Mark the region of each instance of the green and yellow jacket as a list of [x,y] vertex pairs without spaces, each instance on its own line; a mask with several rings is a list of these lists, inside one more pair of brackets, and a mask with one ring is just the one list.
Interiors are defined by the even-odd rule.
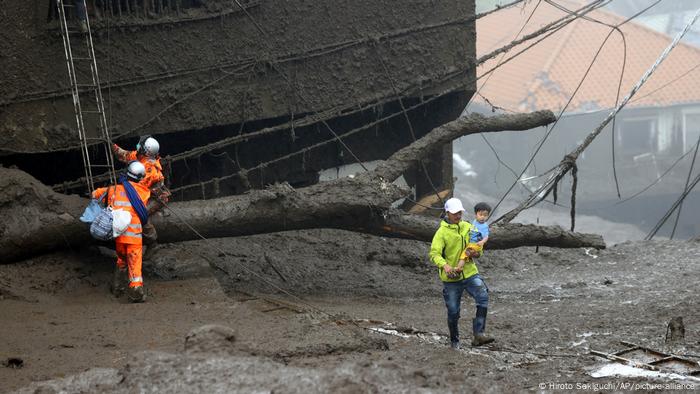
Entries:
[[430,254],[430,260],[438,267],[440,279],[444,282],[456,282],[472,276],[479,272],[472,258],[467,259],[463,268],[463,275],[454,279],[448,278],[443,268],[446,263],[452,267],[456,267],[463,252],[466,247],[469,240],[469,233],[473,226],[469,222],[461,221],[457,224],[450,224],[446,221],[442,220],[439,227],[434,236],[431,245]]

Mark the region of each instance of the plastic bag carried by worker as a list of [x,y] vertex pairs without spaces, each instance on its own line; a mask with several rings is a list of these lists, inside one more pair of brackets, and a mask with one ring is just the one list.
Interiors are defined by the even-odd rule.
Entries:
[[80,218],[81,221],[85,223],[92,223],[100,213],[103,209],[99,201],[95,199],[91,199],[88,205]]
[[105,196],[106,198],[107,193],[103,193],[103,194],[96,198],[91,199],[88,205],[80,218],[81,221],[85,223],[92,223],[102,211],[106,205]]
[[108,241],[113,239],[113,213],[112,208],[108,206],[100,211],[100,212],[95,218],[90,227],[90,233],[95,239],[103,241]]
[[113,219],[112,222],[113,238],[116,238],[121,235],[126,231],[128,227],[131,222],[132,216],[128,211],[121,209],[114,209],[112,212]]

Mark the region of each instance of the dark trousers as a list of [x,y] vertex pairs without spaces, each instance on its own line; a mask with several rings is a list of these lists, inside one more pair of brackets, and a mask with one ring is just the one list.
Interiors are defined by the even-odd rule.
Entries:
[[474,331],[482,333],[485,328],[485,312],[488,307],[488,288],[479,274],[477,274],[457,282],[443,282],[443,295],[447,311],[448,329],[449,327],[451,342],[459,342],[459,336],[458,323],[460,316],[460,308],[462,296],[465,290],[475,301],[477,308],[477,315],[474,321]]

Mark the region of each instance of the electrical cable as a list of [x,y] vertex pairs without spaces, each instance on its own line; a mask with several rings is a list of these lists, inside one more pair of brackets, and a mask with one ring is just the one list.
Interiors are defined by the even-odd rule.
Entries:
[[639,191],[632,195],[626,198],[615,203],[613,206],[621,204],[633,199],[646,191],[655,185],[666,175],[684,158],[693,150],[689,149],[677,159],[676,159],[672,165],[668,168],[651,183]]
[[700,15],[700,8],[698,8],[693,17],[682,30],[663,51],[656,60],[646,71],[625,97],[606,117],[601,124],[594,129],[576,149],[566,155],[557,167],[557,171],[553,174],[530,196],[516,208],[496,220],[496,222],[503,220],[507,223],[523,210],[539,202],[535,200],[544,198],[564,175],[574,166],[578,157],[602,131],[614,116],[621,110],[652,75],[690,29]]
[[[397,91],[395,83],[389,72],[388,68],[377,48],[375,46],[376,54],[381,64],[385,74],[385,77],[389,80],[395,95],[399,97],[398,100],[403,114],[409,129],[410,134],[413,142],[417,141],[413,126],[408,114],[402,98]],[[431,188],[442,205],[444,205],[444,202],[431,177],[423,159],[419,160],[419,162],[422,170]]]
[[[549,128],[545,135],[539,143],[534,153],[533,153],[521,172],[519,177],[515,180],[493,208],[494,213],[517,183],[519,178],[527,171],[527,169],[532,163],[546,141],[556,127],[564,112],[570,104],[585,80],[606,43],[611,36],[613,32],[619,29],[619,27],[627,23],[658,4],[661,1],[659,0],[612,28],[601,44],[576,88],[559,114],[555,122]],[[503,216],[495,221],[496,222],[504,218]]]
[[[179,160],[192,155],[202,154],[198,152],[207,152],[213,149],[222,147],[240,140],[246,139],[253,134],[263,135],[270,132],[281,130],[286,128],[286,126],[278,126],[270,128],[264,129],[241,136],[230,137],[220,141],[200,147],[194,149],[171,157],[175,160]],[[474,80],[477,81],[483,77],[494,71],[502,65],[512,60],[539,43],[570,22],[574,20],[580,15],[576,14],[576,16],[568,21],[560,19],[561,24],[552,28],[552,24],[529,35],[529,39],[537,36],[537,34],[542,34],[550,29],[555,29],[545,36],[513,55],[501,64],[491,69]],[[459,69],[455,71],[450,71],[442,75],[435,83],[444,83],[453,78],[457,77],[462,73]],[[80,179],[74,181],[58,184],[53,186],[54,190],[68,190],[74,187],[73,185],[80,181]],[[427,80],[421,79],[416,83],[412,84],[402,91],[404,94],[413,88],[422,86]],[[586,9],[588,5],[579,10],[585,10],[584,15],[593,9]],[[354,113],[365,108],[360,108],[348,113]],[[315,123],[318,119],[312,119],[309,124]],[[502,48],[493,52],[503,53]],[[494,56],[487,55],[481,58],[490,58]],[[388,101],[390,98],[380,102],[380,104]],[[525,39],[521,39],[520,42],[528,41]],[[399,35],[399,33],[394,32],[393,35]],[[337,115],[328,116],[329,119]],[[339,112],[330,112],[334,114]],[[428,78],[428,82],[432,78]]]
[[642,95],[629,102],[636,102],[657,92],[667,87],[672,84],[681,79],[693,71],[699,68],[700,68],[700,64],[697,64],[682,74],[675,78],[669,81],[663,85],[659,87],[644,95]]
[[481,18],[491,14],[511,7],[526,0],[516,0],[504,5],[495,5],[494,9],[475,15],[477,20]]
[[[689,182],[693,171],[697,156],[698,150],[700,146],[700,136],[699,136],[695,146],[694,154],[691,162],[687,177],[684,188],[684,191],[688,189]],[[681,201],[678,207],[677,215],[675,219],[672,231],[669,239],[673,239],[680,217],[683,205],[683,201]]]
[[[491,109],[501,108],[494,105],[485,97],[480,93],[483,89],[495,72],[491,72],[486,79],[477,90],[474,95],[471,96],[462,112],[462,114],[466,113],[475,96],[480,96],[493,108]],[[497,151],[483,133],[478,133],[490,149],[496,158],[499,164],[501,164],[511,171],[512,174],[517,177],[517,175],[513,169],[509,165],[502,161]],[[511,42],[517,39],[523,31],[533,16],[535,12],[543,0],[539,0],[524,23],[516,34]],[[503,52],[497,62],[497,66],[500,66],[507,53]]]
[[[172,190],[173,192],[178,191],[182,191],[208,184],[232,178],[237,176],[244,175],[252,171],[266,167],[271,164],[294,157],[333,142],[336,138],[332,138],[327,140],[316,143],[299,150],[259,164],[253,167],[239,171],[235,173],[216,178],[197,184],[184,185]],[[401,115],[401,112],[396,112],[379,119],[343,133],[340,137],[343,138],[357,133],[364,130],[375,126],[387,120]],[[423,101],[417,104],[407,108],[407,110],[413,110],[431,102],[452,91],[456,91],[460,88],[454,88]]]
[[[615,107],[619,103],[619,99],[621,88],[626,66],[627,52],[627,44],[626,37],[619,27],[644,12],[658,4],[662,0],[658,0],[647,7],[618,25],[613,25],[585,15],[583,19],[606,26],[611,27],[619,33],[623,42],[623,59],[621,71],[616,94]],[[611,151],[613,176],[617,195],[620,200],[621,195],[616,168],[615,142],[616,120],[616,116],[612,119],[611,134]],[[571,10],[550,0],[545,0],[549,4],[565,12],[572,12]]]
[[652,239],[675,210],[684,200],[697,184],[700,180],[700,174],[698,174],[681,195],[672,205],[666,213],[646,236],[644,240],[650,240]]

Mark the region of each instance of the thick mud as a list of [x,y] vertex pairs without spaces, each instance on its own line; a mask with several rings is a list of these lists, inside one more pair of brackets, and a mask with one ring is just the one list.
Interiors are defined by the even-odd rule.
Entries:
[[[310,230],[193,242],[159,246],[153,259],[145,263],[148,300],[143,304],[129,304],[108,294],[112,258],[107,248],[58,253],[0,267],[0,330],[3,391],[129,392],[146,391],[173,392],[495,392],[548,391],[567,384],[604,388],[606,384],[630,383],[648,389],[667,384],[697,389],[700,385],[696,378],[650,377],[591,377],[610,362],[589,354],[589,349],[610,352],[623,349],[623,340],[700,360],[700,312],[697,307],[697,284],[700,280],[697,242],[669,241],[623,243],[602,251],[523,248],[488,252],[478,263],[490,289],[491,303],[487,331],[498,340],[490,348],[470,348],[454,351],[447,347],[445,313],[439,280],[427,259],[427,243],[383,238],[335,230]],[[676,343],[665,343],[666,325],[674,316],[683,316],[686,338]],[[469,342],[473,302],[465,297],[460,324],[465,344]]]

